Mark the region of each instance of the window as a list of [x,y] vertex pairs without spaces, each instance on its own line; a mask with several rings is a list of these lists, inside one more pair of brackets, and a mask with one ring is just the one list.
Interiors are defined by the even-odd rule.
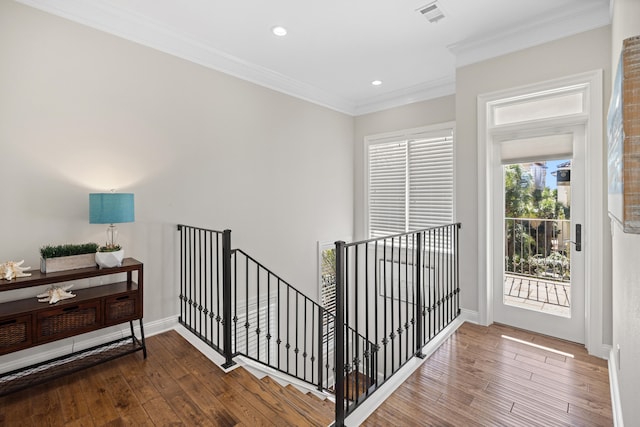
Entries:
[[319,244],[320,260],[320,303],[325,311],[323,319],[323,344],[329,342],[331,347],[333,344],[333,340],[335,324],[332,320],[336,313],[336,268],[335,245],[327,243],[325,244]]
[[368,234],[370,238],[374,238],[453,223],[453,198],[454,182],[453,159],[453,143],[454,131],[452,123],[442,126],[406,131],[398,134],[367,138],[366,142],[367,160]]

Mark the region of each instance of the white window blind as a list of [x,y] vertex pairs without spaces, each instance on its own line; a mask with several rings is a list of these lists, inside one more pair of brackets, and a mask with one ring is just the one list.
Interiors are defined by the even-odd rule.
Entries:
[[453,223],[453,192],[454,188],[453,153],[453,136],[452,129],[445,131],[423,135],[413,135],[409,138],[380,142],[373,141],[369,143],[368,186],[369,237],[372,238]]

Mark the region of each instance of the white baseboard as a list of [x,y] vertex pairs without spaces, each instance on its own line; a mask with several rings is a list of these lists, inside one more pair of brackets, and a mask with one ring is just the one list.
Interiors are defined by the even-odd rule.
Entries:
[[226,362],[225,358],[201,340],[195,335],[179,323],[176,322],[174,329],[184,338],[199,351],[208,358],[225,372],[229,372],[237,367],[242,365],[238,363],[229,368],[224,368],[222,365]]
[[480,312],[462,308],[461,309],[459,318],[463,320],[463,322],[465,321],[470,323],[479,324],[479,313]]
[[423,359],[415,357],[410,360],[356,409],[345,419],[345,426],[359,426],[401,385],[409,378],[411,374],[419,368],[425,360],[435,352],[442,344],[447,339],[466,321],[463,310],[459,316],[429,343],[422,350],[426,357]]
[[615,427],[624,427],[621,403],[621,397],[619,392],[618,369],[618,363],[614,349],[612,347],[609,353],[608,362],[609,378],[611,395],[613,419]]
[[[122,338],[130,336],[131,332],[128,322],[123,324],[49,343],[12,353],[4,355],[0,357],[0,372],[8,372],[43,362],[112,341]],[[177,317],[171,317],[160,320],[144,323],[145,336],[151,336],[169,330],[174,329],[177,322]],[[134,321],[134,331],[136,336],[140,337],[139,321]]]

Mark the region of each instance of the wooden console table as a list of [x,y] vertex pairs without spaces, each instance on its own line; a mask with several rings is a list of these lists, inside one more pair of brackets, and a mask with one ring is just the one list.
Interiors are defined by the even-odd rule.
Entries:
[[[0,355],[5,354],[127,322],[130,324],[131,335],[113,341],[0,375],[0,396],[131,353],[142,350],[145,359],[147,355],[142,321],[143,315],[143,264],[132,258],[125,258],[121,267],[100,269],[96,267],[50,273],[32,272],[32,276],[6,281],[0,281],[0,292],[44,285],[52,285],[79,280],[122,273],[126,273],[126,281],[69,291],[77,296],[51,304],[38,302],[36,297],[15,301],[0,303]],[[141,339],[135,337],[133,320],[139,320]]]

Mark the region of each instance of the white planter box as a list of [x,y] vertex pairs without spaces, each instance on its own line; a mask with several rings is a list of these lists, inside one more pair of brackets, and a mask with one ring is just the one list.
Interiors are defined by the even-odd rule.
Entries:
[[79,255],[51,258],[41,258],[41,264],[40,269],[42,273],[49,273],[67,270],[84,268],[95,267],[96,263],[94,253],[92,253]]

